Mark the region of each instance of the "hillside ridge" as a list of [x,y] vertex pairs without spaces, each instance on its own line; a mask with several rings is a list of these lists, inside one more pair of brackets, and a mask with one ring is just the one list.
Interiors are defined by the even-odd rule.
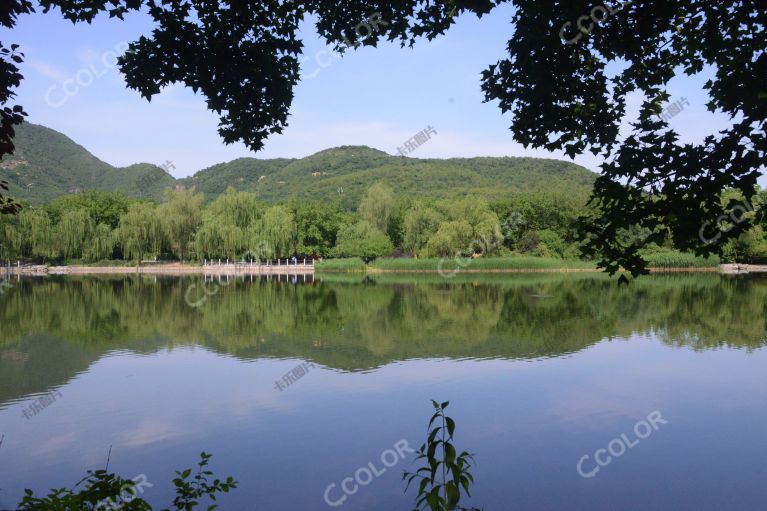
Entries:
[[369,186],[376,182],[384,182],[404,195],[442,197],[478,194],[494,199],[515,192],[532,192],[556,189],[583,192],[591,191],[596,174],[572,162],[558,160],[507,156],[436,159],[395,156],[371,147],[347,145],[325,149],[304,158],[270,158],[243,157],[204,168],[185,178],[174,178],[165,169],[150,163],[138,163],[122,168],[115,167],[101,160],[66,135],[41,125],[25,123],[17,128],[16,153],[0,159],[0,179],[9,180],[11,197],[33,204],[40,204],[64,195],[89,189],[120,192],[132,197],[160,200],[166,187],[193,187],[210,201],[230,187],[255,193],[263,201],[282,202],[291,198],[314,200],[339,200],[346,206],[353,207]]

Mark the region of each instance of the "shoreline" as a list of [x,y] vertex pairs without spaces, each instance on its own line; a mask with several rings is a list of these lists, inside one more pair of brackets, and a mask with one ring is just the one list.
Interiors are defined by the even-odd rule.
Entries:
[[45,266],[41,265],[0,268],[0,275],[4,274],[37,276],[54,275],[141,274],[154,275],[230,275],[310,275],[315,273],[314,266],[309,264],[285,265],[210,265],[208,266],[174,263],[170,264],[137,266],[92,266],[82,265],[60,266]]
[[[319,273],[372,275],[381,274],[440,274],[438,269],[384,269],[376,268],[354,269],[317,269],[312,265],[233,265],[220,265],[208,266],[173,263],[174,264],[135,266],[92,266],[82,265],[60,266],[43,266],[43,265],[0,268],[0,274],[36,276],[55,275],[104,275],[137,274],[177,276],[188,275],[260,275],[311,275]],[[767,265],[738,265],[725,264],[713,267],[654,267],[649,269],[651,274],[668,273],[701,273],[742,274],[767,272]],[[456,273],[477,274],[555,273],[605,273],[599,268],[562,268],[527,268],[475,269],[462,269]]]
[[[510,268],[506,269],[462,269],[455,274],[465,273],[480,274],[503,273],[604,273],[604,270],[596,268],[532,268],[528,269],[520,268]],[[374,274],[395,273],[399,274],[416,273],[440,274],[440,270],[424,269],[382,269],[372,268],[365,271],[353,270],[338,270],[334,269],[322,270],[318,270],[317,273],[342,273],[368,275]],[[700,267],[666,268],[658,267],[649,269],[651,273],[699,272],[704,272],[708,273],[717,272],[724,273],[719,267]],[[620,270],[619,273],[624,273],[626,270]]]

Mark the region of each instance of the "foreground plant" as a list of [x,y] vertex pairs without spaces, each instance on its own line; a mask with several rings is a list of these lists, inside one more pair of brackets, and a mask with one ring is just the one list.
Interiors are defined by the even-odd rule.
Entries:
[[[153,509],[146,501],[138,497],[139,492],[143,493],[142,484],[134,480],[127,480],[104,470],[88,471],[88,475],[71,489],[54,489],[44,498],[36,498],[31,490],[27,489],[17,511],[101,511],[118,509],[122,511],[152,511]],[[176,496],[171,507],[161,511],[193,511],[206,498],[215,502],[219,493],[227,493],[238,486],[231,476],[222,482],[218,478],[209,483],[209,478],[214,474],[206,469],[212,455],[203,452],[200,456],[197,472],[193,479],[189,480],[193,469],[175,472],[178,477],[173,480],[176,490]],[[207,505],[207,511],[216,510],[217,504]],[[79,491],[74,490],[82,485]],[[151,487],[150,483],[142,483]]]
[[418,488],[415,511],[423,510],[438,511],[479,511],[475,508],[467,509],[459,506],[463,491],[470,497],[469,486],[475,482],[470,472],[474,460],[472,455],[465,451],[458,454],[452,442],[455,430],[455,421],[444,413],[449,401],[440,404],[432,400],[435,411],[429,422],[427,441],[419,449],[416,460],[424,460],[426,465],[413,472],[405,472],[402,479],[407,481],[405,493],[414,480],[420,480]]

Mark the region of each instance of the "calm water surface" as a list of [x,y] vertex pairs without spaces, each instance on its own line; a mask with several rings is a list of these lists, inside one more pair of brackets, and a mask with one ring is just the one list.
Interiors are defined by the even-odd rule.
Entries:
[[[625,289],[600,276],[516,275],[508,277],[470,276],[451,279],[388,276],[374,280],[351,277],[319,278],[312,283],[246,280],[219,287],[195,309],[183,297],[196,280],[124,277],[21,279],[0,297],[0,509],[15,509],[25,488],[71,487],[89,469],[103,468],[112,445],[110,468],[128,477],[144,473],[153,485],[143,496],[158,507],[171,502],[173,470],[192,466],[201,450],[213,453],[213,469],[220,475],[234,475],[241,487],[221,501],[222,510],[412,510],[413,494],[403,495],[401,470],[411,468],[412,454],[332,509],[322,496],[332,482],[331,501],[341,498],[340,482],[371,462],[381,470],[381,454],[403,439],[416,448],[424,439],[431,398],[452,401],[449,410],[457,422],[457,447],[475,452],[477,464],[472,504],[490,511],[525,510],[764,510],[767,499],[767,420],[766,279],[711,275],[676,275],[645,278]],[[619,453],[623,433],[632,447],[587,479],[578,474],[577,463],[587,454],[581,472],[593,473],[595,452],[602,447]],[[655,411],[664,419],[647,438],[637,441],[634,425]],[[52,391],[57,398],[38,414],[23,415],[36,400]],[[290,385],[275,383],[305,362],[309,371]]]

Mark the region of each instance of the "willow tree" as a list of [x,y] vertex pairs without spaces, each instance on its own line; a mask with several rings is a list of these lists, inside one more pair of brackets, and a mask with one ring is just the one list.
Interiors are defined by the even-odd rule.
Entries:
[[404,219],[404,232],[403,249],[416,255],[421,255],[427,244],[429,239],[438,229],[442,217],[435,209],[417,200],[405,214]]
[[219,196],[204,209],[202,216],[202,222],[195,234],[194,246],[198,256],[202,258],[227,258],[235,260],[241,257],[252,248],[252,241],[255,232],[259,231],[263,215],[263,207],[252,193],[237,191],[230,186],[225,192]]
[[19,246],[21,239],[18,219],[14,216],[9,214],[0,214],[0,266],[5,265],[4,261],[8,261],[19,257],[21,251]]
[[21,251],[23,256],[46,258],[56,258],[59,256],[56,239],[56,229],[47,211],[39,208],[26,208],[19,214],[19,223],[22,235]]
[[101,223],[95,226],[91,232],[90,238],[83,251],[83,259],[89,262],[94,262],[111,259],[113,255],[115,246],[115,237],[114,232],[110,229],[109,225]]
[[374,225],[365,220],[361,220],[344,226],[338,231],[337,244],[331,252],[335,257],[358,257],[367,261],[379,257],[388,256],[394,251],[390,238]]
[[366,194],[361,201],[358,211],[362,219],[377,227],[381,232],[387,232],[389,226],[389,222],[395,207],[395,201],[392,189],[388,186],[382,183],[374,183],[368,190]]
[[472,236],[473,230],[471,224],[465,220],[453,220],[441,222],[436,232],[429,239],[426,246],[426,252],[429,256],[440,257],[469,256],[473,253],[477,242]]
[[293,214],[287,207],[281,206],[272,206],[266,210],[259,230],[255,237],[251,239],[251,246],[258,246],[265,247],[268,254],[272,257],[286,257],[295,254],[296,250],[296,224]]
[[116,234],[116,241],[122,249],[124,257],[136,261],[142,261],[146,255],[159,256],[163,245],[163,231],[161,222],[157,212],[157,206],[149,203],[136,203],[131,205],[126,213],[121,217]]
[[165,195],[165,200],[158,208],[158,212],[169,251],[182,260],[188,257],[195,233],[202,222],[203,196],[191,190],[174,191],[168,190]]
[[265,206],[259,202],[255,194],[237,190],[230,186],[212,202],[207,207],[206,212],[210,215],[218,218],[222,221],[229,222],[243,230],[247,229],[256,223],[263,217]]
[[[506,57],[488,66],[481,75],[485,98],[511,114],[511,137],[524,146],[564,152],[572,157],[589,151],[605,160],[591,199],[600,214],[585,220],[581,230],[587,253],[600,257],[600,266],[613,273],[622,266],[637,274],[646,271],[639,244],[625,246],[618,241],[620,231],[635,225],[649,230],[645,244],[672,238],[676,246],[705,254],[720,250],[721,245],[749,228],[748,222],[739,223],[711,244],[700,241],[700,226],[735,206],[721,203],[719,196],[724,189],[737,189],[750,201],[767,154],[767,40],[764,36],[767,16],[763,3],[753,0],[679,0],[672,2],[637,0],[604,6],[585,0],[342,0],[267,0],[263,1],[153,0],[39,0],[45,12],[55,9],[72,22],[92,22],[102,11],[121,19],[127,12],[143,10],[154,20],[154,30],[133,42],[118,62],[128,85],[149,100],[169,84],[182,83],[206,98],[207,107],[220,116],[219,132],[226,144],[241,141],[254,150],[260,150],[268,137],[285,129],[299,76],[303,45],[298,38],[300,23],[310,15],[321,37],[341,52],[390,40],[410,47],[418,40],[438,38],[467,14],[484,15],[505,2],[514,5]],[[660,115],[669,99],[668,82],[681,75],[703,77],[708,109],[729,119],[728,126],[705,137],[700,143],[681,143],[679,133]],[[0,101],[7,106],[21,79],[17,65],[22,58],[3,46],[0,56]],[[0,156],[12,151],[12,126],[24,119],[22,109],[14,104],[3,109]],[[29,0],[5,0],[0,6],[0,25],[14,27],[17,16],[33,10]],[[637,115],[627,109],[629,96],[640,101]]]
[[471,246],[461,247],[462,251],[470,253],[474,252],[484,254],[497,252],[498,248],[502,246],[503,240],[499,218],[483,197],[470,196],[460,200],[447,202],[446,207],[448,218],[453,221],[465,221],[471,226]]
[[90,239],[93,227],[93,223],[87,212],[83,210],[72,210],[63,214],[56,227],[55,236],[55,245],[60,255],[66,259],[77,259],[81,258],[86,244]]
[[200,258],[227,258],[235,260],[247,250],[247,239],[246,234],[243,230],[232,223],[219,222],[215,216],[203,215],[203,222],[196,232],[193,245],[197,255]]

